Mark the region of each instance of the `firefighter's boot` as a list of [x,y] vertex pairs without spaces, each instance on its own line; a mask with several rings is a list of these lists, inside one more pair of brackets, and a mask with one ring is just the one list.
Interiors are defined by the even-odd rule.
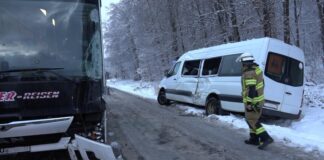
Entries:
[[264,132],[263,132],[259,135],[261,140],[260,145],[259,144],[258,149],[262,150],[264,149],[270,144],[274,142],[273,138],[271,137],[270,136],[265,130]]
[[258,136],[254,133],[250,133],[250,138],[249,139],[244,141],[246,144],[253,145],[259,145],[259,140]]

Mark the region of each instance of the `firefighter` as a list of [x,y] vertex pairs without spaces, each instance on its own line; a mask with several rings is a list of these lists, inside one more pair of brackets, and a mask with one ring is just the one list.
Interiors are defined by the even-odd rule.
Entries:
[[245,115],[246,121],[250,129],[250,138],[244,142],[247,144],[257,145],[259,149],[264,149],[265,147],[273,142],[273,140],[261,124],[259,120],[262,112],[262,108],[264,103],[264,83],[262,70],[259,67],[254,61],[255,60],[252,54],[248,53],[244,53],[238,57],[236,61],[242,63],[242,76],[241,80],[242,86],[242,93],[243,101],[245,108]]

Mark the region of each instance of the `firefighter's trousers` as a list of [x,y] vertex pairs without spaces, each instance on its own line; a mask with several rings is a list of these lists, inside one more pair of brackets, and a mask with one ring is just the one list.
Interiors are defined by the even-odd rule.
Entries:
[[[250,111],[245,110],[245,117],[248,125],[250,129],[250,140],[256,142],[260,144],[260,143],[264,142],[268,139],[271,138],[265,129],[261,124],[259,121],[262,111],[261,107],[254,107],[254,109]],[[260,108],[261,109],[256,109],[256,108]]]

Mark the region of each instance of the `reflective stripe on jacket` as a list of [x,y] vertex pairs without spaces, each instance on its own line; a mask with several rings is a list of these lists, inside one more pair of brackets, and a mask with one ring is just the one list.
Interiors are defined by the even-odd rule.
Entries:
[[241,81],[242,85],[242,93],[243,101],[244,105],[254,105],[252,106],[259,105],[257,106],[265,104],[264,103],[264,83],[262,71],[258,66],[254,65],[249,68],[245,68],[244,67]]

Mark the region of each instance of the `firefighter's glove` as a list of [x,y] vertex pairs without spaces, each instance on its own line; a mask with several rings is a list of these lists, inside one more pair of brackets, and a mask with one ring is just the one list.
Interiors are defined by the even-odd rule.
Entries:
[[253,105],[253,110],[256,112],[260,112],[260,108],[258,104],[258,103],[255,105]]
[[246,107],[246,111],[249,112],[250,112],[254,111],[251,105],[247,105]]

